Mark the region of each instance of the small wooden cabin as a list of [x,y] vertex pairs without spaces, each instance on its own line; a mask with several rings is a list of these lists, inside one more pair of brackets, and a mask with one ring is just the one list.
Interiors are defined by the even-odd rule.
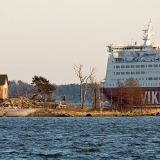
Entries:
[[6,75],[0,75],[0,100],[3,100],[8,98],[8,84],[9,86],[8,80],[8,76]]

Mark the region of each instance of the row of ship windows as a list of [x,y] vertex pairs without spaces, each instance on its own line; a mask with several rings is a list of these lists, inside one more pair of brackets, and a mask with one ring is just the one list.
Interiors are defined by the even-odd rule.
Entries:
[[[154,84],[150,83],[152,84],[139,84],[142,86],[147,86],[147,85],[149,86],[154,85],[152,86],[156,85],[160,85],[160,84],[156,84],[158,83]],[[116,84],[107,84],[107,86],[119,86]]]
[[[147,80],[160,80],[160,77],[147,77],[149,78],[145,78]],[[120,81],[125,79],[111,79],[111,81],[115,81],[119,80]],[[144,78],[140,78],[136,78],[136,80],[144,80]]]
[[145,68],[150,67],[148,68],[156,67],[160,67],[160,63],[159,65],[157,64],[151,65],[153,64],[148,64],[150,65],[123,65],[119,66],[119,65],[113,67],[116,68],[144,68],[147,67]]
[[[145,71],[140,71],[142,72],[139,71],[135,71],[137,72],[114,72],[114,75],[126,75],[124,74],[128,75],[133,74],[131,75],[136,74],[145,74]],[[160,73],[160,71],[146,71],[146,73]]]
[[114,72],[114,75],[121,75],[119,74],[123,75],[127,74],[125,75],[136,74],[145,74],[145,71],[140,71],[142,72],[138,71],[136,72]]

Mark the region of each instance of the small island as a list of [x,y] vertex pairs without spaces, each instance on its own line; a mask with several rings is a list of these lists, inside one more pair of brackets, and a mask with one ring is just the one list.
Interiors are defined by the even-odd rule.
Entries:
[[[16,97],[8,97],[8,86],[9,84],[7,75],[0,75],[1,91],[0,95],[1,100],[0,107],[0,117],[50,117],[89,117],[115,116],[160,116],[160,108],[154,107],[145,101],[145,104],[140,96],[136,98],[136,106],[134,103],[135,96],[134,94],[129,97],[130,101],[126,104],[122,103],[122,100],[124,100],[124,96],[129,95],[128,90],[132,85],[131,83],[135,83],[135,79],[128,79],[130,85],[131,86],[122,86],[118,80],[119,98],[119,102],[115,103],[111,102],[105,105],[105,98],[100,87],[99,83],[94,80],[92,76],[94,69],[87,78],[91,82],[83,84],[82,81],[79,86],[80,88],[80,104],[70,104],[66,102],[66,98],[65,94],[58,102],[52,98],[53,91],[55,91],[56,87],[50,83],[47,79],[41,76],[34,76],[32,79],[32,85],[31,89],[24,87],[26,95],[30,94],[30,98],[20,95],[20,91],[16,89]],[[85,100],[87,92],[91,94],[91,107],[85,105]],[[141,92],[141,88],[136,86],[131,88],[133,94],[134,92],[137,94]]]
[[36,102],[32,100],[30,100],[24,97],[19,97],[21,98],[15,98],[6,100],[0,108],[0,117],[85,117],[98,116],[96,117],[107,116],[160,116],[160,108],[143,108],[142,113],[140,109],[136,109],[131,112],[129,111],[124,111],[122,112],[118,110],[116,110],[112,108],[103,108],[103,110],[100,110],[100,108],[94,109],[93,108],[84,106],[83,109],[79,106],[71,106],[66,104],[62,104],[61,101],[59,104],[48,102],[45,103],[41,102]]

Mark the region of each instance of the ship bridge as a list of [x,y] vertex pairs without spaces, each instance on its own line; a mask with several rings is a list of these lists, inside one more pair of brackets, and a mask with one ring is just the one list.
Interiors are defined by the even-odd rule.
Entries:
[[[151,35],[155,34],[151,32],[152,28],[151,27],[151,20],[150,20],[148,25],[146,26],[148,26],[147,29],[141,30],[145,33],[142,34],[144,34],[142,40],[144,41],[143,45],[137,45],[137,43],[136,41],[133,45],[132,43],[129,45],[117,45],[111,44],[107,46],[108,48],[108,52],[112,53],[110,54],[115,53],[128,52],[128,51],[132,52],[147,51],[156,50],[160,50],[160,45],[155,43],[151,43],[150,39]],[[150,52],[151,54],[153,53],[151,52]]]

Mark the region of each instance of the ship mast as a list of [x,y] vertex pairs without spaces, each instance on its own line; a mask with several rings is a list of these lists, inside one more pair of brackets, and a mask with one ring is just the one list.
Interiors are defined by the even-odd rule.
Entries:
[[141,31],[144,31],[144,35],[143,38],[144,42],[143,47],[150,46],[151,44],[150,38],[152,34],[153,35],[155,33],[151,33],[151,21],[150,19],[148,26],[148,28]]

